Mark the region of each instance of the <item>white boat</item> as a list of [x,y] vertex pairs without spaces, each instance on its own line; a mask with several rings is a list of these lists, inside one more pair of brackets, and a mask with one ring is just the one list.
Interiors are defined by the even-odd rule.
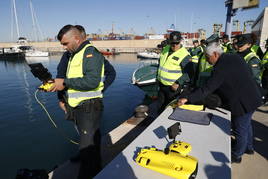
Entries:
[[24,53],[26,57],[48,57],[49,55],[49,53],[47,52],[40,51],[35,49],[33,46],[27,45],[21,45],[19,44],[12,47],[12,49],[16,52],[22,52]]
[[50,55],[48,54],[50,53],[41,51],[35,50],[31,50],[33,51],[27,51],[25,54],[26,57],[47,57]]
[[137,57],[140,58],[144,58],[159,59],[160,58],[160,54],[152,51],[147,51],[143,52],[137,53]]

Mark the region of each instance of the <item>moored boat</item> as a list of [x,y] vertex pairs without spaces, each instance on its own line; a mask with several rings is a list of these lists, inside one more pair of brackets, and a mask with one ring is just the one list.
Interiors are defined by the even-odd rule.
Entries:
[[119,52],[116,52],[115,49],[112,49],[111,51],[108,49],[107,48],[105,52],[105,50],[100,50],[101,53],[106,56],[115,55],[119,54]]
[[47,52],[36,50],[33,46],[27,45],[16,45],[11,48],[13,48],[15,52],[20,52],[25,53],[25,56],[28,57],[48,57],[49,55],[49,53]]
[[147,51],[143,52],[137,53],[137,57],[140,58],[156,59],[158,59],[160,58],[160,54],[152,51]]
[[132,77],[132,84],[136,85],[137,86],[145,92],[149,97],[153,97],[157,96],[158,86],[156,82],[157,73],[158,65],[157,63],[153,63],[149,64],[146,64],[142,66],[141,66],[134,71]]
[[0,59],[5,60],[21,59],[25,60],[23,59],[25,59],[25,54],[21,52],[17,52],[15,51],[11,48],[2,48],[0,52]]

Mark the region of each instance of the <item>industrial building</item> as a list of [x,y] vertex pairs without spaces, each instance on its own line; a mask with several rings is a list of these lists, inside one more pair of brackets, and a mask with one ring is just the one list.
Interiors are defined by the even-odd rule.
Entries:
[[265,51],[265,42],[268,37],[268,7],[266,7],[258,17],[255,21],[252,26],[252,33],[254,33],[257,37],[257,44],[259,44],[263,51],[264,49]]

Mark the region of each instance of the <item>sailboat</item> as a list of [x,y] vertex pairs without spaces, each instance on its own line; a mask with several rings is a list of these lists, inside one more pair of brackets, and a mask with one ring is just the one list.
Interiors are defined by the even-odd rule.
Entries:
[[[49,53],[48,52],[40,51],[36,49],[32,46],[28,44],[28,42],[26,38],[20,36],[18,21],[16,9],[16,1],[14,0],[12,0],[12,14],[14,13],[15,20],[18,39],[17,44],[11,47],[15,54],[16,53],[24,53],[25,57],[48,57],[49,55]],[[39,26],[37,22],[37,20],[32,3],[32,0],[30,0],[30,7],[32,19],[34,31],[35,37],[37,41],[37,32],[36,27],[38,27],[40,34],[42,34]],[[13,27],[12,30],[13,32]],[[11,33],[13,33],[12,31]]]
[[48,57],[49,55],[49,53],[48,52],[40,51],[34,48],[33,46],[29,45],[29,44],[26,38],[22,37],[21,36],[17,42],[18,43],[11,48],[16,52],[21,52],[25,54],[25,57]]

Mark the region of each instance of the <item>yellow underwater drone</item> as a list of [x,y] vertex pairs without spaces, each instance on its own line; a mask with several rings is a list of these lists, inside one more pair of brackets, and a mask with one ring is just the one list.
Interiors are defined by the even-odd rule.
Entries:
[[169,138],[174,140],[170,146],[164,150],[160,150],[153,147],[151,148],[143,148],[137,155],[136,160],[135,158],[136,163],[143,167],[151,169],[163,174],[179,179],[193,179],[196,177],[198,169],[198,161],[195,157],[188,155],[192,148],[190,144],[185,142],[179,141],[175,141],[176,136],[181,132],[180,125],[179,121],[172,126],[168,130]]

